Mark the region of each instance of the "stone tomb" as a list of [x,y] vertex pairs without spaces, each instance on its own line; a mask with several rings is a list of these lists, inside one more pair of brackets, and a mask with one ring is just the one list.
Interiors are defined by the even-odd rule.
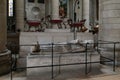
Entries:
[[[66,78],[70,78],[72,74],[74,76],[72,77],[77,77],[83,75],[85,76],[85,64],[80,64],[78,65],[61,66],[54,66],[53,69],[54,74],[55,78],[57,78],[61,80],[64,80]],[[60,54],[54,53],[53,58],[53,65],[67,64],[78,63],[85,63],[85,52],[80,52],[82,53],[70,53],[66,54],[62,53]],[[42,67],[38,68],[28,68],[27,71],[27,79],[30,80],[50,80],[51,78],[51,69],[53,68],[49,67]],[[44,66],[51,65],[52,63],[52,59],[51,52],[48,53],[50,54],[31,55],[28,55],[27,58],[27,67],[36,66]],[[89,52],[87,57],[87,61],[90,62],[99,61],[100,59],[100,55],[96,52]],[[89,72],[90,66],[92,66],[90,67],[95,69],[92,71],[97,70],[99,70],[95,72],[98,72],[100,69],[100,64],[98,63],[94,64],[88,64],[88,70]]]

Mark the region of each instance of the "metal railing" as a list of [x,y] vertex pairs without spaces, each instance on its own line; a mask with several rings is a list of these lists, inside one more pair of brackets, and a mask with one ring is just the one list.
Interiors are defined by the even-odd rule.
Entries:
[[[90,74],[91,69],[91,64],[96,63],[109,62],[113,62],[112,67],[113,65],[113,71],[115,71],[116,63],[116,44],[119,44],[120,42],[111,42],[99,40],[98,43],[85,43],[81,45],[86,49],[84,51],[72,52],[71,51],[65,52],[58,52],[60,51],[56,52],[55,50],[55,46],[64,46],[62,45],[66,46],[64,45],[70,46],[75,45],[75,46],[80,44],[68,44],[70,45],[66,44],[56,44],[52,43],[48,44],[40,44],[40,46],[49,46],[50,50],[51,51],[48,51],[49,56],[50,54],[51,64],[46,65],[32,66],[18,67],[16,66],[17,67],[12,67],[13,66],[12,62],[13,64],[12,60],[13,62],[12,53],[11,55],[11,80],[13,80],[13,73],[12,75],[13,70],[23,69],[34,68],[49,67],[51,67],[51,77],[53,80],[55,76],[54,75],[54,67],[57,66],[59,67],[59,73],[60,73],[61,69],[60,67],[63,66],[76,65],[85,64],[85,74],[86,76],[89,72]],[[80,62],[64,63],[61,63],[61,56],[64,56],[66,54],[70,54],[70,55],[74,53],[78,54],[83,53],[84,53],[85,57],[84,55],[84,60],[86,61]],[[106,56],[102,55],[101,50],[102,46],[100,45],[105,45],[108,44],[113,45],[112,51],[113,51],[112,55],[112,59],[108,57],[104,57]],[[100,54],[100,57],[104,58],[106,60],[92,61],[91,60],[91,55],[88,54],[92,54],[95,50],[99,56]],[[54,63],[54,59],[57,54],[58,58],[58,63],[56,64]],[[31,44],[33,45],[20,45],[20,47],[24,46],[28,47],[29,46],[35,46],[35,44]],[[98,45],[95,49],[94,46],[89,46],[91,45],[95,45],[93,44],[98,44]],[[15,58],[15,65],[17,64],[16,61],[17,62]],[[16,56],[18,55],[14,54],[15,56],[16,59],[17,58]],[[23,58],[27,58],[25,57],[20,57]],[[45,51],[44,49],[43,52]],[[39,55],[41,55],[40,53]],[[89,61],[88,59],[89,57]],[[89,64],[90,66],[88,66]]]

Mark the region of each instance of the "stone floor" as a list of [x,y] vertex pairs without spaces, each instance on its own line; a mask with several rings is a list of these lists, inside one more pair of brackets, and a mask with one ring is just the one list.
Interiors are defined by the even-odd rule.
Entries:
[[[76,70],[74,69],[70,71],[67,71],[66,69],[66,73],[58,75],[57,76],[54,80],[120,80],[120,68],[117,68],[116,72],[112,72],[110,68],[111,67],[105,66],[103,66],[103,73],[100,73],[97,71],[98,72],[94,71],[93,70],[92,74],[86,75],[79,75],[79,71],[78,73],[77,68]],[[18,70],[20,71],[13,72],[13,80],[28,80],[30,79],[27,79],[26,74],[26,70]],[[1,80],[12,80],[10,78],[10,74],[6,74],[8,75],[1,76],[0,79]],[[33,79],[31,76],[31,80],[37,80],[38,78],[39,77],[34,77]],[[52,80],[51,77],[50,79],[46,79],[48,80]],[[47,80],[45,79],[38,79],[41,80]],[[64,70],[63,72],[65,72]]]
[[[93,64],[93,66],[90,73],[87,75],[85,75],[84,69],[84,65],[80,67],[80,65],[68,66],[62,66],[61,69],[60,74],[59,71],[58,67],[53,68],[55,69],[54,72],[54,78],[53,80],[120,80],[120,67],[116,67],[116,71],[114,72],[113,73],[113,69],[111,65],[102,65],[100,64],[98,68],[98,66],[94,66]],[[12,72],[12,76],[13,76],[12,80],[52,80],[51,78],[51,68],[41,68],[37,70],[41,70],[42,71],[38,73],[37,71],[36,71],[28,75],[27,73],[27,69],[20,69]],[[22,58],[22,57],[27,55],[24,54],[23,56],[22,53],[19,60],[18,58],[18,62],[17,66],[22,67],[28,66],[26,64],[26,58]],[[9,72],[9,74],[1,76],[0,75],[0,80],[11,80],[11,75]],[[34,69],[32,70],[34,71]]]
[[[105,65],[101,65],[98,67],[99,66],[95,67],[97,66],[92,67],[92,68],[91,72],[87,75],[84,74],[84,67],[80,67],[79,65],[75,66],[69,66],[63,67],[62,66],[61,71],[59,75],[58,71],[55,71],[54,78],[53,80],[120,80],[120,67],[116,67],[116,71],[114,72],[113,73],[112,66],[108,65],[107,66]],[[52,80],[51,77],[51,68],[44,68],[44,70],[42,67],[42,71],[44,71],[38,74],[36,73],[32,73],[28,78],[27,71],[26,69],[22,69],[15,71],[12,72],[13,76],[13,79],[12,80]],[[26,66],[26,59],[19,59],[18,62],[19,67],[24,66]],[[8,75],[0,76],[0,80],[11,80],[11,76],[10,78],[11,75],[10,74],[6,74]],[[57,67],[53,69],[59,70],[57,68],[59,67]],[[48,71],[46,70],[48,69]]]

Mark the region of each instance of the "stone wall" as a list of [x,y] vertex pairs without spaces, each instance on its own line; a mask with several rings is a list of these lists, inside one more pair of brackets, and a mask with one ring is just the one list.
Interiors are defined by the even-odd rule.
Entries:
[[120,1],[118,0],[99,0],[100,2],[100,25],[101,23],[100,30],[100,37],[101,35],[100,39],[110,41],[120,41]]
[[[109,41],[120,42],[120,0],[99,0],[100,4],[99,3],[100,11],[100,26],[99,39],[106,41]],[[119,64],[120,61],[120,53],[119,55],[120,48],[120,44],[118,44],[116,48],[117,48],[116,57],[117,55],[116,59]],[[113,45],[103,45],[107,48],[113,48]]]

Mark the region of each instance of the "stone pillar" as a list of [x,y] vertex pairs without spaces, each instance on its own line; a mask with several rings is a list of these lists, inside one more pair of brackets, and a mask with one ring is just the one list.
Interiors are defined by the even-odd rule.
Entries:
[[10,71],[10,51],[7,50],[5,44],[6,46],[6,44],[7,40],[6,42],[7,34],[7,16],[6,18],[7,14],[6,13],[7,9],[6,11],[7,7],[7,2],[6,1],[8,0],[0,0],[0,33],[1,31],[0,38],[0,75],[7,73]]
[[[50,0],[52,1],[51,10],[51,14],[52,12],[51,17],[53,19],[60,19],[59,14],[59,0]],[[58,29],[57,25],[55,24],[56,25],[51,24],[51,28],[56,29]]]
[[52,0],[52,19],[59,19],[59,0]]
[[46,0],[45,3],[45,16],[52,14],[51,13],[51,9],[52,11],[51,7],[52,3],[51,5],[51,0]]
[[90,15],[89,17],[90,11],[90,1],[92,0],[83,0],[83,15],[82,15],[84,20],[85,18],[87,20],[85,24],[86,27],[89,28],[89,21]]
[[15,2],[16,6],[16,25],[17,29],[21,29],[19,30],[24,31],[24,24],[25,26],[24,21],[24,4],[25,0],[16,0],[16,4]]
[[[120,42],[120,0],[99,0],[100,16],[99,14],[100,18],[100,32],[99,30],[100,37],[98,37],[102,40],[109,41],[113,41],[117,42],[118,41]],[[120,43],[119,45],[118,44],[116,48],[117,50],[116,55],[117,55],[116,59],[119,64],[120,62],[120,53],[119,55],[120,47]],[[108,46],[104,46],[107,48],[113,48],[113,45],[106,45]]]

